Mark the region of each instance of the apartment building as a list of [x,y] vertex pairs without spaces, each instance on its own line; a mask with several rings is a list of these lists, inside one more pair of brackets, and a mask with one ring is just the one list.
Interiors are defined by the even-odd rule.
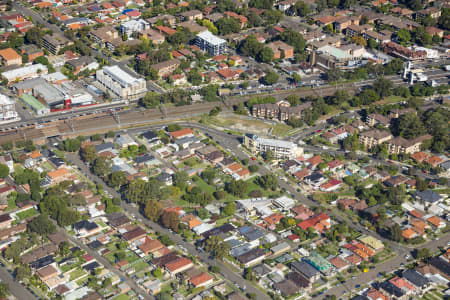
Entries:
[[277,119],[281,121],[285,121],[291,118],[301,118],[303,112],[307,109],[311,107],[311,102],[304,103],[300,105],[292,106],[286,101],[278,101],[277,103],[273,103],[257,104],[253,105],[251,109],[251,115],[258,118]]
[[294,55],[294,48],[291,46],[281,41],[275,41],[277,42],[273,42],[266,45],[267,47],[271,48],[274,54],[273,58],[276,59],[284,58],[287,59],[292,58]]
[[1,94],[0,95],[0,122],[9,121],[14,121],[18,119],[18,114],[15,109],[15,102],[11,100],[8,96]]
[[121,23],[119,30],[122,35],[126,34],[129,38],[130,37],[135,33],[139,33],[144,31],[150,29],[150,25],[147,21],[140,19],[136,20],[131,20],[122,24]]
[[72,42],[63,36],[58,34],[55,34],[51,35],[47,34],[42,37],[42,39],[43,47],[48,50],[48,51],[54,55],[58,54],[59,51],[65,47],[73,44],[73,42]]
[[10,66],[11,65],[21,65],[22,63],[22,56],[17,53],[14,49],[10,48],[8,48],[0,50],[0,57],[2,65]]
[[134,77],[123,70],[118,66],[106,66],[96,72],[96,79],[103,87],[107,91],[117,98],[125,99],[130,100],[136,100],[144,96],[147,90],[146,85],[146,81],[142,78],[138,78]]
[[369,114],[366,119],[366,124],[369,126],[382,125],[380,126],[389,127],[390,125],[390,121],[391,121],[389,117],[386,117],[382,115],[373,113],[375,114]]
[[359,134],[359,142],[369,149],[388,141],[388,140],[392,139],[392,135],[389,131],[378,130],[373,130],[367,131]]
[[180,66],[181,62],[181,61],[175,58],[173,59],[156,64],[151,66],[151,68],[152,68],[158,72],[158,76],[161,77],[165,77],[171,74]]
[[432,138],[432,136],[430,135],[424,135],[422,136],[421,136],[411,140],[407,140],[401,137],[396,137],[391,139],[386,142],[389,154],[407,154],[414,153],[420,151],[420,147],[423,142]]
[[287,141],[279,140],[272,139],[262,138],[256,135],[245,135],[244,140],[244,145],[252,152],[256,154],[263,154],[269,151],[273,153],[274,157],[278,159],[292,159],[299,156],[303,155],[303,149],[299,147],[295,143]]
[[199,47],[202,50],[208,52],[211,56],[215,56],[226,52],[226,41],[223,39],[216,36],[210,32],[208,31],[203,31],[197,35],[195,42],[195,45]]
[[123,42],[121,37],[119,36],[119,32],[112,26],[106,26],[95,30],[91,30],[90,35],[94,42],[101,46],[101,47],[105,47],[112,51],[114,51],[116,46]]

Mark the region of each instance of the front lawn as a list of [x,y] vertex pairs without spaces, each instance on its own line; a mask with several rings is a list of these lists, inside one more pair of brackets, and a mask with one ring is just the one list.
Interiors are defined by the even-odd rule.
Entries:
[[77,279],[87,274],[84,270],[80,269],[77,269],[75,270],[70,273],[70,281],[76,280]]
[[34,216],[40,213],[34,208],[31,208],[24,211],[17,213],[16,215],[19,220],[23,220]]
[[124,294],[122,294],[114,298],[112,299],[114,300],[127,300],[131,299],[128,295]]

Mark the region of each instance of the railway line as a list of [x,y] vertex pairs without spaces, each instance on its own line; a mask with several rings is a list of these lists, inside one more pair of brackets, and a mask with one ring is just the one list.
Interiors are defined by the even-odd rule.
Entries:
[[[232,96],[222,102],[207,102],[189,105],[168,107],[163,110],[159,108],[147,109],[140,107],[125,108],[128,104],[113,104],[102,107],[98,107],[48,116],[7,124],[0,126],[0,144],[5,142],[21,140],[36,140],[48,137],[63,135],[78,135],[143,125],[160,122],[166,120],[194,117],[208,112],[215,107],[222,104],[226,104],[224,109],[228,109],[255,96],[267,96],[272,95],[281,99],[293,94],[303,97],[311,95],[316,96],[325,96],[332,95],[335,91],[345,89],[351,93],[373,83],[376,79],[371,79],[359,82],[330,85],[305,89],[304,87],[299,89],[275,90],[271,93],[258,93],[239,96]],[[448,73],[441,70],[432,70],[427,74],[430,79],[442,79],[448,77]],[[389,76],[395,87],[406,83],[398,76]]]

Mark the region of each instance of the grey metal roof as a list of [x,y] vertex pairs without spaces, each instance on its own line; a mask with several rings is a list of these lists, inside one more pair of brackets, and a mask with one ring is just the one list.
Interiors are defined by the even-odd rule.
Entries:
[[404,271],[402,276],[414,285],[418,287],[423,287],[429,284],[430,283],[429,279],[425,277],[421,274],[415,270],[409,269],[405,271]]
[[433,203],[441,200],[442,198],[439,194],[431,190],[426,190],[424,191],[416,191],[415,195],[421,199],[422,200],[431,203]]
[[312,266],[306,262],[302,261],[297,261],[292,263],[291,264],[291,268],[298,272],[302,275],[306,277],[308,279],[310,279],[315,276],[320,272]]

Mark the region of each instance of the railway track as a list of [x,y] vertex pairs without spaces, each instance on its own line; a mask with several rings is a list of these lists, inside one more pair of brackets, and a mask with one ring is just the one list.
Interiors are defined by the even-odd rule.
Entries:
[[[164,114],[159,108],[149,109],[135,108],[126,110],[122,110],[124,106],[115,105],[105,108],[96,108],[91,111],[82,111],[77,114],[73,113],[60,114],[53,116],[48,116],[29,121],[13,123],[10,128],[6,128],[0,129],[0,144],[5,142],[21,140],[36,140],[56,135],[74,135],[98,131],[105,131],[134,126],[145,125],[166,119],[176,119],[192,117],[207,113],[216,106],[220,105],[225,106],[220,102],[203,102],[205,103],[182,106],[167,107]],[[325,86],[313,89],[298,89],[276,90],[272,93],[260,93],[238,96],[233,96],[224,101],[228,104],[224,108],[226,109],[257,96],[274,96],[281,99],[294,94],[301,97],[310,96],[326,96],[331,95],[338,89],[343,89],[352,92],[364,86],[372,84],[374,80],[366,80],[366,81],[354,83],[346,83],[335,86]],[[434,79],[447,78],[448,73],[442,73],[438,74],[428,74],[429,79]],[[404,81],[400,78],[392,76],[392,80],[395,86],[404,84]],[[114,109],[114,116],[112,112]]]

